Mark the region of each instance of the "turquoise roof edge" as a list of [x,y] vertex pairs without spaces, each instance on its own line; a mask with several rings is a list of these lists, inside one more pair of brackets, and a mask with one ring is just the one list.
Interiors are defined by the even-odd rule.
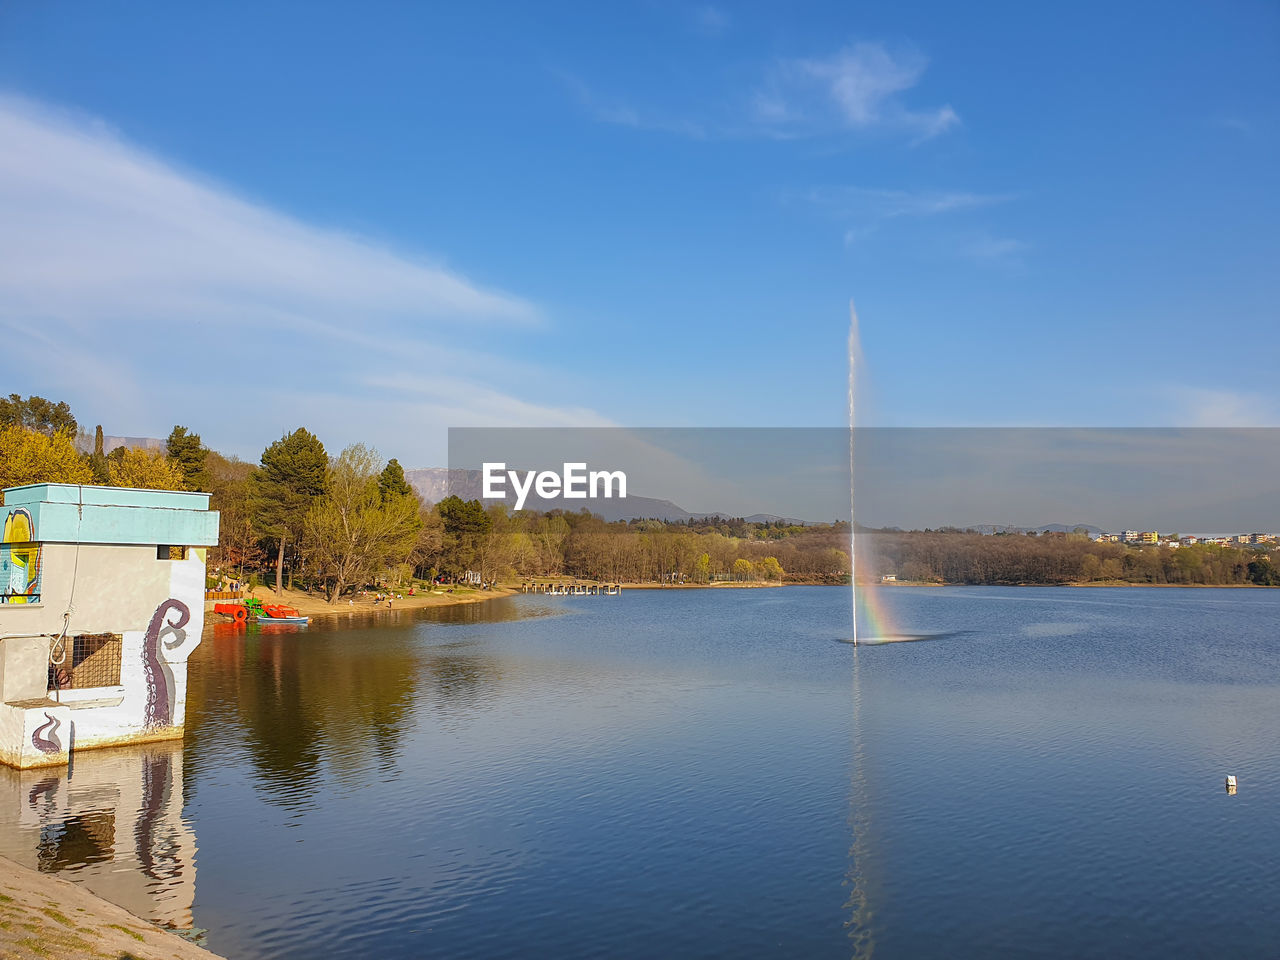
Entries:
[[210,494],[179,491],[144,490],[61,484],[36,484],[4,490],[5,502],[0,515],[6,515],[11,509],[21,507],[31,514],[37,542],[87,543],[131,545],[164,544],[194,546],[215,546],[218,541],[219,513],[207,509]]
[[161,490],[55,483],[40,483],[8,488],[3,491],[5,506],[15,506],[38,502],[78,503],[101,505],[158,507],[172,509],[207,510],[211,494],[200,492]]

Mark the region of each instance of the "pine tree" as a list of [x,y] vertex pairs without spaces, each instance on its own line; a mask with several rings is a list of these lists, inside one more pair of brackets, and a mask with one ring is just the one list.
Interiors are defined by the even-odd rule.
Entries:
[[325,491],[329,465],[327,454],[320,440],[302,427],[266,447],[262,455],[259,468],[252,476],[250,503],[256,526],[263,534],[277,543],[276,576],[276,593],[280,594],[283,587],[283,563],[286,546],[300,541],[308,512],[314,500]]
[[89,459],[89,466],[93,474],[93,481],[99,484],[106,485],[110,483],[110,475],[108,462],[104,450],[104,435],[102,425],[97,425],[95,430],[94,449]]
[[175,425],[167,440],[167,456],[176,463],[184,478],[186,489],[191,490],[205,491],[209,490],[211,479],[206,468],[206,460],[207,450],[203,447],[199,434],[189,433],[186,427]]
[[406,480],[403,469],[396,458],[392,458],[388,462],[378,478],[378,485],[382,502],[385,504],[396,498],[408,496],[413,492],[412,488]]

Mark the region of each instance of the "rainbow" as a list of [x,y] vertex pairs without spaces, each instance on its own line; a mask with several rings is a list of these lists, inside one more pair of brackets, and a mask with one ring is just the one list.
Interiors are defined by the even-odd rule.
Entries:
[[892,642],[892,638],[903,636],[897,629],[887,605],[882,596],[883,588],[862,584],[854,585],[855,610],[859,621],[858,640],[859,644]]

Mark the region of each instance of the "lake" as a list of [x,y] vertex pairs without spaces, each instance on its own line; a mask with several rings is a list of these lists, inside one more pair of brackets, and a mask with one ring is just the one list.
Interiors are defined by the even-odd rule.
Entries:
[[[0,770],[0,783],[17,797],[0,819],[1,853],[79,881],[147,917],[202,932],[210,948],[231,958],[573,957],[1272,956],[1280,939],[1280,677],[1280,591],[1195,589],[875,588],[860,634],[895,629],[936,639],[852,648],[847,588],[791,587],[781,589],[628,591],[617,597],[524,597],[279,633],[210,628],[191,662],[186,746],[80,754],[72,774]],[[1239,793],[1226,795],[1225,775],[1239,777]]]

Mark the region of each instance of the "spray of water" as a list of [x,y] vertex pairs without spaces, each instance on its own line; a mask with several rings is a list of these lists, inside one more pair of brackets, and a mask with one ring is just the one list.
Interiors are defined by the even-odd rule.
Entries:
[[[859,657],[855,649],[852,668],[852,756],[849,824],[852,836],[849,858],[850,865],[846,881],[850,891],[845,906],[850,912],[846,927],[855,960],[870,960],[875,949],[868,871],[870,859],[870,792],[866,777],[866,757],[862,734],[861,693]],[[856,536],[854,520],[854,461],[856,373],[860,350],[857,311],[851,299],[848,344],[848,397],[850,496],[850,561],[852,637],[855,648],[858,644],[856,566]]]
[[854,646],[858,644],[857,621],[856,550],[856,529],[854,507],[854,453],[856,369],[860,351],[858,317],[854,303],[850,299],[850,324],[848,338],[848,403],[850,482],[850,563],[852,636]]

